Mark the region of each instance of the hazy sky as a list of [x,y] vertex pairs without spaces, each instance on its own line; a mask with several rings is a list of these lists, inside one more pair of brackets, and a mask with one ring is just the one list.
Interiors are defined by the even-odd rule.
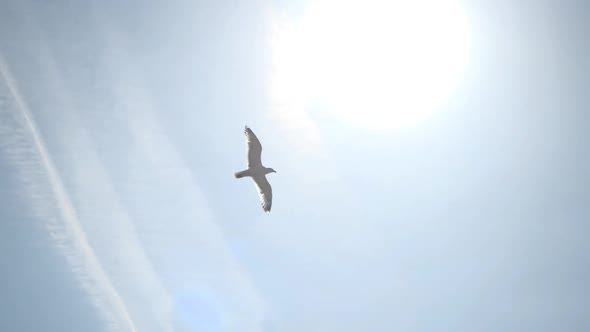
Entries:
[[[374,129],[358,126],[315,104],[293,111],[271,101],[273,14],[283,13],[282,19],[298,20],[306,2],[270,1],[84,1],[5,0],[0,3],[0,288],[0,331],[240,331],[244,332],[355,331],[590,331],[590,241],[590,80],[590,3],[583,1],[463,1],[470,44],[469,60],[455,93],[431,116],[412,128]],[[275,195],[271,215],[263,214],[252,181],[233,179],[233,172],[245,169],[244,125],[250,125],[264,145],[263,163],[279,172],[268,176]]]

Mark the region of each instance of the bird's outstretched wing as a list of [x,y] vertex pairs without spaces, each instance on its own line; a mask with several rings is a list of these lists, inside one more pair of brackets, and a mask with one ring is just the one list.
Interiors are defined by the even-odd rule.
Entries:
[[257,188],[260,198],[262,207],[265,212],[268,213],[270,212],[272,204],[272,189],[268,181],[264,175],[259,175],[261,176],[256,176],[252,177],[253,180]]
[[247,158],[248,168],[262,167],[261,159],[262,147],[258,139],[251,129],[246,126],[244,132],[245,132],[247,147]]

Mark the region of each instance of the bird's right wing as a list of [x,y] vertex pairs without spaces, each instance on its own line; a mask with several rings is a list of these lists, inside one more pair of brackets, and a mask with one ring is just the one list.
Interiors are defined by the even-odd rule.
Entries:
[[272,189],[268,181],[264,175],[259,175],[261,176],[256,176],[252,177],[257,188],[260,198],[262,207],[265,212],[268,213],[270,212],[272,204]]
[[256,136],[251,129],[246,126],[244,132],[245,132],[247,147],[247,160],[248,168],[262,167],[261,158],[262,148],[261,144]]

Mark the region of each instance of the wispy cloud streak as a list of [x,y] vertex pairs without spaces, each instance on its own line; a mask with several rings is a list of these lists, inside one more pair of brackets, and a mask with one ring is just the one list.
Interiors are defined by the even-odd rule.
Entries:
[[132,162],[125,189],[139,207],[161,207],[155,210],[147,208],[135,212],[142,220],[141,225],[137,225],[139,231],[157,231],[158,237],[144,237],[145,247],[170,291],[175,293],[187,289],[195,289],[210,294],[220,305],[223,323],[222,331],[260,331],[266,310],[266,304],[230,250],[223,231],[215,221],[204,194],[198,185],[198,175],[186,163],[183,154],[170,138],[165,127],[158,120],[158,113],[153,103],[151,95],[139,68],[133,64],[133,59],[123,35],[112,29],[110,25],[104,25],[103,30],[107,44],[105,58],[105,75],[111,75],[110,83],[113,89],[116,112],[127,116],[128,129],[133,139],[132,149],[128,153]]
[[22,129],[30,136],[34,150],[38,157],[51,188],[56,204],[61,215],[60,219],[47,218],[47,226],[63,251],[73,270],[83,286],[90,295],[93,303],[100,311],[112,331],[136,331],[135,325],[128,313],[125,304],[103,268],[88,240],[86,234],[82,228],[76,211],[48,151],[30,110],[7,66],[2,55],[0,53],[0,75],[5,83],[16,106],[16,110],[21,116]]
[[[73,71],[61,70],[52,46],[62,51],[66,50],[49,41],[33,15],[24,14],[24,19],[32,36],[37,40],[34,51],[40,66],[40,81],[35,85],[43,87],[44,96],[52,96],[44,102],[49,111],[56,108],[62,111],[53,118],[59,121],[63,135],[55,136],[61,156],[70,157],[66,164],[58,165],[59,170],[69,175],[61,184],[70,191],[80,228],[86,232],[86,240],[101,265],[103,274],[107,276],[125,309],[125,316],[129,317],[137,331],[174,331],[172,316],[172,304],[170,295],[164,287],[137,234],[137,228],[124,203],[124,199],[117,190],[107,166],[98,150],[104,148],[100,138],[94,140],[97,133],[103,138],[112,134],[94,123],[83,122],[89,115],[97,112],[104,115],[108,113],[103,104],[105,97],[98,88],[102,81],[99,77],[89,83],[84,81],[86,70],[78,62],[70,61],[68,67],[77,69]],[[87,287],[89,296],[103,296],[104,289]],[[78,90],[67,85],[67,79],[74,79],[76,86],[84,85],[84,89]],[[78,44],[79,49],[92,50],[93,42],[86,44]],[[107,116],[100,116],[99,123],[109,120]],[[23,8],[22,13],[32,13],[28,8]],[[111,305],[109,310],[117,310],[116,306]]]

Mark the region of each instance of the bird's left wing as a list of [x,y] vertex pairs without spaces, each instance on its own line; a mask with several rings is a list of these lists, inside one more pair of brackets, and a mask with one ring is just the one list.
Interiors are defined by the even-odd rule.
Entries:
[[262,167],[261,159],[262,147],[260,142],[254,133],[250,128],[246,126],[244,131],[246,139],[247,147],[247,163],[249,168],[258,167]]
[[268,181],[264,175],[256,176],[252,177],[253,180],[257,188],[260,198],[262,207],[265,212],[268,213],[270,212],[272,203],[272,189]]

